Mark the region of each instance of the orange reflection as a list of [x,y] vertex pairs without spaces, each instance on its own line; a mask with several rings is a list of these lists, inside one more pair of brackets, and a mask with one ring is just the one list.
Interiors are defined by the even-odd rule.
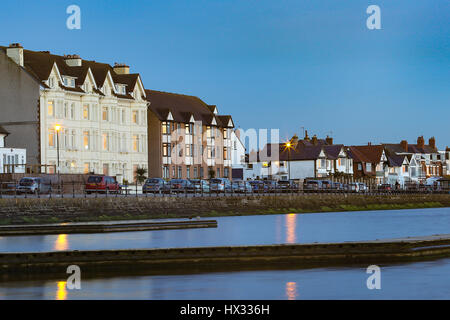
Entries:
[[56,283],[58,284],[57,285],[56,300],[66,300],[67,296],[66,282],[64,281],[60,281]]
[[54,249],[55,250],[61,251],[66,250],[68,249],[68,245],[67,234],[61,234],[60,236],[59,234],[55,242]]
[[288,300],[294,300],[296,299],[298,295],[297,288],[297,283],[295,282],[287,282],[286,285],[286,289],[285,289]]
[[296,243],[296,221],[297,215],[295,214],[290,214],[286,215],[286,242],[291,244]]

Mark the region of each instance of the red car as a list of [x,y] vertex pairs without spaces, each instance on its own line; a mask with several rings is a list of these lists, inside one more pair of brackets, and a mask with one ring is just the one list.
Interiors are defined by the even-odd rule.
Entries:
[[114,177],[108,176],[89,176],[89,177],[85,186],[85,190],[87,194],[89,194],[93,192],[112,193],[120,193],[121,189],[119,184],[117,182]]

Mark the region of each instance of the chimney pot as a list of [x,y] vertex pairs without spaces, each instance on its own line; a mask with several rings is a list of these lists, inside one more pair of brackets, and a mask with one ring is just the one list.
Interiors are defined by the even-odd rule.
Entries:
[[327,135],[326,139],[326,143],[329,145],[333,145],[333,138],[332,138]]
[[436,144],[435,137],[431,137],[429,140],[429,146],[434,149],[436,149]]
[[425,142],[423,136],[419,136],[421,137],[418,137],[417,141],[417,145],[419,148],[423,148],[425,144]]
[[402,140],[400,143],[401,146],[404,151],[407,152],[408,150],[408,144],[407,140]]
[[67,65],[73,67],[82,66],[82,60],[80,56],[76,54],[71,54],[73,55],[64,55],[64,59]]

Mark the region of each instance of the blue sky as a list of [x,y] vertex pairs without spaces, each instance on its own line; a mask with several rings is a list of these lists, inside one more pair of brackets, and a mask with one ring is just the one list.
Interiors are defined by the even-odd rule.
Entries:
[[[280,128],[280,138],[284,139],[295,133],[302,134],[302,126],[310,133],[324,136],[331,133],[337,143],[360,144],[386,142],[415,141],[418,135],[435,136],[439,147],[450,145],[450,1],[392,0],[351,1],[323,0],[272,1],[260,0],[186,0],[180,1],[104,0],[3,0],[0,15],[0,45],[19,42],[29,50],[48,50],[57,54],[78,54],[85,58],[108,63],[121,62],[129,64],[134,72],[140,72],[146,88],[195,95],[210,104],[217,104],[220,113],[232,115],[236,125],[245,128]],[[73,3],[81,7],[82,30],[67,30],[66,25],[66,8]],[[381,30],[370,30],[366,28],[367,8],[371,3],[381,7]]]

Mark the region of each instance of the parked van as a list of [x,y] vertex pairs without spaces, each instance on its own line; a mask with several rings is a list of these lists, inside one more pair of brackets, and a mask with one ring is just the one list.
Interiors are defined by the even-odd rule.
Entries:
[[121,193],[121,188],[115,178],[110,176],[92,175],[93,176],[89,176],[87,182],[85,186],[85,190],[87,194],[89,194],[95,192],[110,193],[108,192],[115,193]]

